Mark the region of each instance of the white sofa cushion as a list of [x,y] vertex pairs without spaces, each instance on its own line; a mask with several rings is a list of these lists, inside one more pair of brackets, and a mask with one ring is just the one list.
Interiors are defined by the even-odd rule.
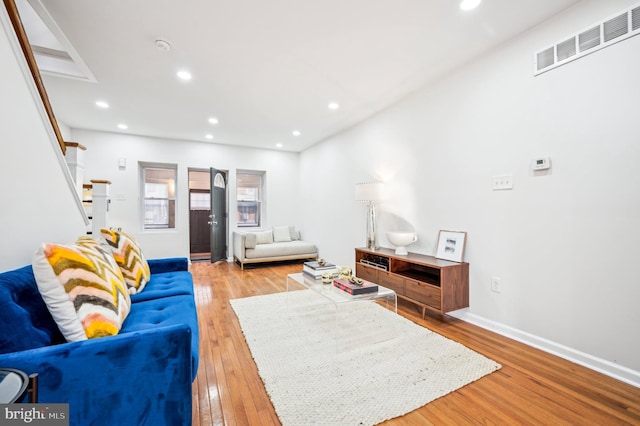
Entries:
[[252,249],[256,247],[257,242],[257,238],[255,233],[251,232],[245,234],[245,248],[250,249]]
[[314,244],[302,241],[293,241],[289,242],[283,242],[268,244],[259,244],[253,249],[245,249],[245,257],[248,259],[252,259],[274,257],[309,254],[311,256],[315,256],[317,252],[316,247]]
[[290,226],[289,229],[291,241],[301,240],[300,232],[297,230],[296,230],[295,226]]
[[272,230],[258,232],[256,232],[256,245],[267,244],[269,244],[273,243],[273,233]]
[[292,241],[289,226],[279,226],[273,228],[273,241],[276,242],[288,242]]

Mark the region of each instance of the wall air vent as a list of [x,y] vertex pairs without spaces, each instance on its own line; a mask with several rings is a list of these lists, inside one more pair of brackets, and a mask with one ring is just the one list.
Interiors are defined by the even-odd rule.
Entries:
[[604,22],[603,27],[604,37],[604,41],[608,42],[614,39],[622,36],[628,33],[628,15],[629,14],[625,13],[614,18],[608,21]]
[[632,31],[636,31],[640,29],[640,6],[635,8],[631,10],[632,17]]
[[554,64],[555,58],[555,52],[554,47],[552,47],[538,53],[537,56],[537,63],[540,68],[545,68]]
[[583,52],[590,49],[600,45],[601,41],[600,34],[600,27],[598,26],[579,34],[579,51]]
[[640,34],[640,3],[630,9],[618,13],[614,16],[599,23],[592,25],[587,29],[565,38],[549,47],[537,51],[534,55],[534,75],[538,75],[608,46],[636,35]]
[[576,54],[576,38],[572,36],[572,38],[561,43],[556,46],[557,54],[557,58],[559,62],[563,60],[571,57]]

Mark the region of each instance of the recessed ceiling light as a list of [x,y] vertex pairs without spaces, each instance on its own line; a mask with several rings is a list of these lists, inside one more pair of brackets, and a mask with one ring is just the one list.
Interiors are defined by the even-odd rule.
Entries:
[[328,108],[332,110],[335,110],[339,108],[339,104],[336,102],[331,102],[328,104]]
[[300,136],[301,134],[302,133],[298,130],[293,130],[292,133],[293,136]]
[[128,126],[125,124],[119,124],[116,126],[120,129],[124,130],[128,129]]
[[466,11],[468,11],[474,9],[480,5],[481,1],[482,0],[463,0],[460,4],[460,9]]
[[177,74],[178,78],[179,78],[186,81],[192,79],[192,75],[188,71],[182,70],[180,71],[178,71]]
[[218,118],[212,117],[208,119],[208,122],[213,125],[217,125],[219,122]]
[[281,143],[277,143],[276,146],[278,148],[282,148],[283,146],[283,144]]
[[207,134],[206,133],[205,138],[210,140],[214,138],[215,137],[211,134]]
[[104,108],[109,108],[109,104],[107,102],[103,101],[98,101],[95,103],[97,107]]

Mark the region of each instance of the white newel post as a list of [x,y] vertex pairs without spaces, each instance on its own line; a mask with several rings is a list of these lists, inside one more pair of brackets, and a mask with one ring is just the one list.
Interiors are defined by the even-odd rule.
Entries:
[[71,173],[71,175],[75,183],[76,190],[81,198],[82,196],[83,183],[84,173],[84,152],[87,148],[77,142],[65,142],[66,149],[65,158],[66,162]]
[[100,235],[100,228],[107,228],[109,205],[110,202],[109,197],[109,186],[111,182],[107,180],[91,180],[92,186],[92,234],[95,238]]

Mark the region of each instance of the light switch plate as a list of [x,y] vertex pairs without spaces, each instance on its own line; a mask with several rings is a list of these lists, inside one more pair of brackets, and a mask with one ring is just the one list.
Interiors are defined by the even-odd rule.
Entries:
[[513,189],[513,175],[509,174],[507,175],[497,175],[493,176],[493,181],[492,190],[509,190]]
[[491,290],[494,292],[499,293],[502,291],[501,280],[499,277],[492,277],[491,284]]

